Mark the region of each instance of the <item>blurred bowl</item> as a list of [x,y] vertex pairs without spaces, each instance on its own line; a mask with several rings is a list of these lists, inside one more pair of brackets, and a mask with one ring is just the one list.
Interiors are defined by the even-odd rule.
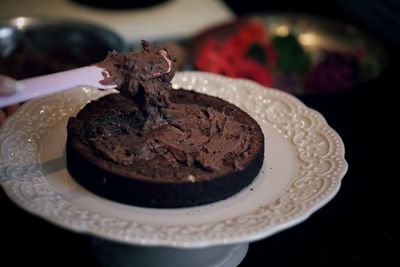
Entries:
[[189,45],[190,62],[193,68],[205,71],[215,72],[237,78],[245,78],[254,80],[264,85],[290,92],[298,95],[336,92],[351,89],[374,79],[381,74],[387,63],[387,57],[383,44],[358,28],[343,22],[305,14],[287,13],[283,14],[259,14],[239,19],[230,23],[216,26],[201,33],[193,38]]
[[101,61],[106,56],[107,52],[113,50],[122,51],[126,48],[123,39],[118,35],[112,31],[104,27],[86,22],[68,19],[40,17],[18,17],[9,20],[0,22],[0,73],[19,79],[52,73],[92,64]]

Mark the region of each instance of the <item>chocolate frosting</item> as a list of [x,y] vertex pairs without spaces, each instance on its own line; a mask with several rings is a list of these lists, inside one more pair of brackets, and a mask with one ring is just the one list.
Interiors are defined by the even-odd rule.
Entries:
[[110,52],[104,60],[96,65],[105,69],[103,73],[104,79],[99,82],[102,84],[113,84],[117,85],[117,89],[124,97],[133,98],[140,108],[146,115],[147,119],[146,128],[154,128],[163,122],[161,109],[169,106],[168,92],[171,88],[171,81],[175,74],[175,70],[173,64],[176,60],[166,49],[162,49],[157,45],[142,41],[143,50],[140,52],[124,53]]
[[238,122],[223,109],[219,110],[212,107],[204,107],[188,103],[175,103],[170,101],[168,92],[172,89],[171,81],[175,73],[173,63],[175,59],[164,49],[160,49],[158,46],[142,41],[143,51],[131,53],[110,53],[105,60],[97,65],[105,69],[104,78],[100,83],[109,84],[117,84],[120,94],[130,99],[131,105],[118,111],[107,110],[102,117],[93,119],[85,125],[76,126],[85,130],[94,149],[105,158],[119,164],[131,164],[138,160],[150,161],[158,155],[172,164],[180,164],[197,167],[207,171],[220,171],[225,168],[232,169],[240,169],[244,167],[241,163],[247,155],[250,146],[251,134],[252,129]]

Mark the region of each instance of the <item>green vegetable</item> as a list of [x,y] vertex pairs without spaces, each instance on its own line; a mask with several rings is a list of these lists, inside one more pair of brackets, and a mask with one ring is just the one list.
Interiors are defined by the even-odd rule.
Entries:
[[295,73],[303,75],[310,69],[311,65],[311,60],[309,56],[305,51],[294,34],[291,33],[284,37],[278,36],[273,37],[273,42],[278,54],[278,69],[285,73]]

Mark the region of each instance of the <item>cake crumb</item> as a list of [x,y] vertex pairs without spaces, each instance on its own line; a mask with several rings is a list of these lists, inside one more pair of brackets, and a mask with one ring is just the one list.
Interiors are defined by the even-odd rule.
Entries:
[[191,175],[188,175],[187,179],[191,182],[195,183],[194,182],[196,181],[195,176],[194,176],[190,174]]

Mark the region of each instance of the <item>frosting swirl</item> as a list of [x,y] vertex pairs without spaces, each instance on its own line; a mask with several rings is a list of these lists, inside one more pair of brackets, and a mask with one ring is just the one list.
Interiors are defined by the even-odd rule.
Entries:
[[250,146],[252,129],[248,126],[240,123],[230,114],[229,110],[196,105],[195,103],[184,103],[174,102],[170,100],[171,81],[175,73],[174,64],[175,59],[166,50],[142,41],[143,51],[131,53],[109,53],[106,59],[97,65],[106,69],[102,83],[107,84],[113,83],[117,85],[121,95],[128,98],[126,107],[122,107],[120,111],[110,111],[101,118],[92,120],[84,126],[87,130],[90,141],[94,149],[105,158],[116,163],[125,164],[130,164],[136,161],[148,161],[157,157],[161,157],[172,164],[182,164],[189,167],[194,166],[210,172],[219,171],[225,168],[242,169],[241,159],[246,158]]

